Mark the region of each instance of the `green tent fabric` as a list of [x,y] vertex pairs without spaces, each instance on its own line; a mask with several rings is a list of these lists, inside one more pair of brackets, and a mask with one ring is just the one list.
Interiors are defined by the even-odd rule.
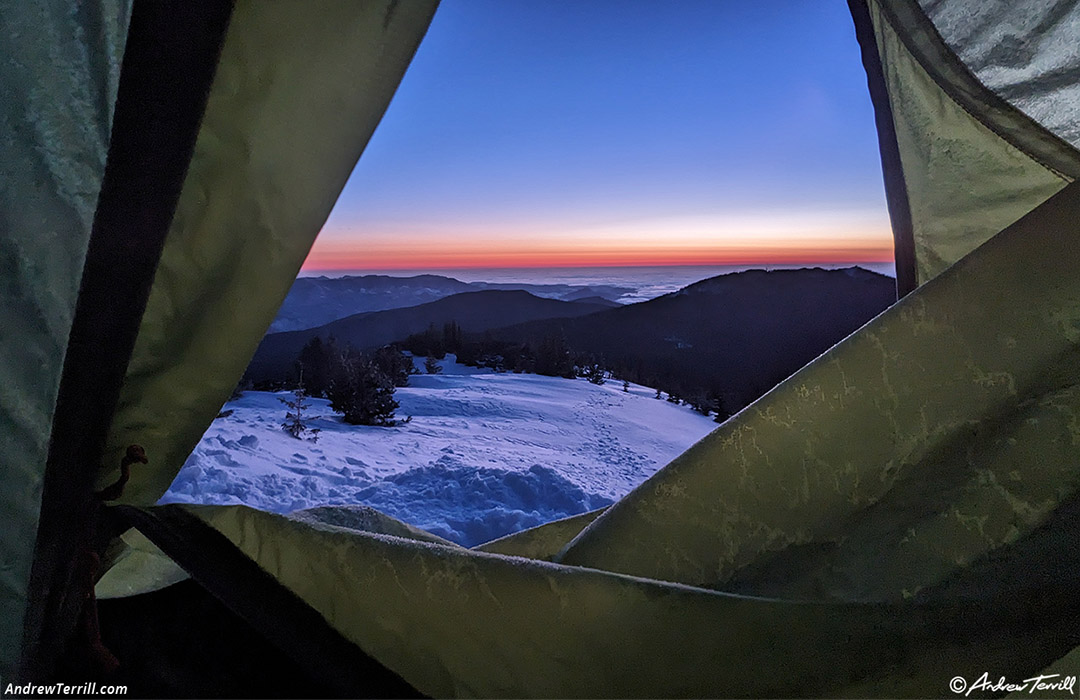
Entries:
[[555,560],[567,543],[604,512],[607,508],[596,510],[550,522],[542,525],[518,532],[481,544],[474,548],[478,551],[543,560]]
[[[391,97],[435,10],[435,2],[271,3],[240,0],[231,9],[223,43],[207,45],[215,65],[174,209],[157,216],[167,234],[133,322],[130,361],[119,357],[116,408],[106,413],[98,484],[109,483],[128,444],[144,446],[150,463],[136,470],[117,515],[142,525],[111,544],[99,593],[125,597],[183,579],[171,556],[201,585],[254,618],[282,647],[306,633],[247,599],[244,576],[289,593],[308,625],[333,631],[327,643],[346,659],[373,659],[419,691],[440,696],[594,696],[943,695],[952,676],[977,677],[984,670],[1021,678],[1048,667],[1075,674],[1080,628],[1080,286],[1073,262],[1080,258],[1076,78],[1059,43],[1080,20],[1080,9],[1054,0],[1020,3],[1031,22],[970,0],[850,0],[876,111],[900,276],[919,288],[675,460],[617,504],[467,550],[375,513],[320,510],[289,518],[238,507],[153,507],[238,379]],[[66,533],[38,528],[38,514],[64,507],[41,483],[49,444],[64,443],[52,416],[63,364],[78,354],[66,341],[92,272],[79,279],[106,159],[120,139],[112,106],[126,22],[135,10],[121,4],[55,16],[22,7],[11,17],[50,28],[45,43],[33,46],[16,30],[2,52],[27,51],[24,61],[0,63],[0,77],[16,97],[0,108],[12,136],[3,142],[5,166],[15,165],[0,195],[0,323],[21,341],[0,347],[12,377],[0,387],[0,457],[6,487],[0,505],[12,526],[0,539],[0,620],[32,642],[29,650],[9,634],[0,645],[0,673],[6,677],[35,643],[58,657],[66,628],[54,618],[78,612],[70,561],[48,569],[49,605],[27,602],[30,567],[70,549],[55,546]],[[1001,72],[973,23],[1033,42],[1021,70]],[[242,562],[219,577],[206,563]]]
[[[115,480],[115,465],[128,444],[141,443],[153,458],[149,466],[137,470],[125,492],[125,501],[152,503],[160,496],[231,390],[282,301],[314,239],[386,107],[434,9],[433,3],[344,3],[329,1],[317,5],[240,3],[234,11],[191,166],[153,288],[111,432],[110,449],[100,481],[102,486]],[[129,534],[139,544],[135,552],[114,552],[131,574],[110,573],[99,589],[104,598],[156,590],[181,575],[148,544]],[[239,118],[247,124],[255,114],[279,115],[240,132],[234,125]]]
[[0,630],[0,677],[10,678],[18,660],[22,624],[52,419],[98,193],[103,174],[131,3],[120,0],[83,6],[76,10],[57,4],[6,2],[1,7],[0,39],[6,59],[0,65],[0,213],[0,366],[5,372],[0,391],[0,514],[5,525],[0,532]]
[[[119,457],[135,441],[145,445],[151,463],[128,488],[135,502],[153,502],[167,485],[231,389],[281,301],[361,151],[381,117],[434,12],[436,2],[269,3],[237,1],[217,67],[199,137],[179,203],[168,234],[112,424],[113,435],[101,459],[104,483],[113,481]],[[130,3],[103,4],[100,8],[48,11],[32,6],[5,9],[5,83],[14,99],[5,102],[5,168],[11,168],[2,199],[4,280],[4,328],[20,343],[4,343],[5,365],[26,372],[5,382],[0,417],[4,450],[4,511],[12,525],[3,538],[2,615],[5,630],[22,629],[52,413],[107,150]],[[10,679],[19,661],[19,633],[4,634],[0,673]],[[39,620],[28,621],[27,640],[37,636]],[[37,552],[59,551],[39,537]],[[207,18],[225,3],[215,2],[206,7]],[[64,563],[55,580],[64,584]],[[63,528],[48,536],[64,538]]]
[[1076,41],[1076,16],[1074,4],[1068,0],[1045,2],[1031,1],[989,4],[954,0],[920,0],[920,6],[932,23],[940,37],[982,84],[1004,100],[1012,103],[1025,114],[1074,147],[1080,147],[1079,85],[1068,77],[1080,69],[1080,54],[1067,48]]
[[[1053,109],[1026,97],[1040,94],[1039,85],[1051,79],[1055,85],[1075,85],[1075,80],[1062,80],[1062,67],[1035,60],[1026,48],[1019,57],[1003,58],[1001,49],[1022,42],[1035,42],[1056,30],[1067,33],[1075,23],[1075,10],[1066,3],[1046,2],[1003,4],[993,9],[962,0],[929,4],[956,35],[963,29],[973,37],[954,36],[963,46],[985,40],[986,27],[999,27],[995,36],[1002,39],[991,64],[1016,65],[1028,60],[1028,83],[1003,92],[1014,100],[1010,103],[984,85],[944,41],[936,26],[915,0],[870,0],[866,3],[872,20],[888,93],[888,103],[909,201],[912,230],[919,285],[926,282],[1080,175],[1080,152],[1064,138],[1074,133],[1078,121],[1074,110],[1069,121],[1047,121],[1052,131],[1016,106],[1022,104],[1043,114],[1057,109],[1064,100],[1056,98]],[[1020,15],[1033,24],[1023,36],[1010,31]],[[1060,42],[1049,50],[1055,55],[1068,55]]]
[[162,494],[235,385],[276,312],[363,149],[377,125],[434,12],[434,2],[343,2],[327,0],[299,3],[246,0],[235,6],[189,171],[161,259],[112,426],[100,482],[110,483],[127,444],[143,444],[151,463],[136,472],[124,495],[128,503],[153,503]]
[[1056,643],[1071,592],[1043,599],[1044,608],[1019,603],[1011,594],[969,599],[928,595],[918,602],[883,604],[817,602],[731,595],[683,585],[525,559],[469,551],[382,535],[365,535],[312,527],[243,507],[190,507],[191,511],[230,538],[245,553],[306,600],[353,641],[425,693],[437,697],[724,697],[941,695],[952,675],[975,676],[986,663],[1006,674],[1026,672],[1043,657],[1062,653]]

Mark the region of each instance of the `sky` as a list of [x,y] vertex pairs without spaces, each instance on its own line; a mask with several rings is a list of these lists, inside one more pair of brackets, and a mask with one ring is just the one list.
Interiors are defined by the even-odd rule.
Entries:
[[852,23],[845,0],[443,0],[410,68],[304,265],[307,271],[635,265],[883,262],[892,260],[892,241],[886,211],[873,115]]

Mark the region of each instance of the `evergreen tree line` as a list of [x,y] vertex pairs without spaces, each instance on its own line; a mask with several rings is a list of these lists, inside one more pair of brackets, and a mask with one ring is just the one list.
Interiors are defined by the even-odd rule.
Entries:
[[441,331],[433,324],[424,332],[411,335],[399,343],[400,348],[416,355],[442,360],[448,352],[455,354],[458,362],[468,366],[489,368],[497,372],[534,373],[543,375],[570,378],[582,376],[578,370],[587,363],[595,364],[591,357],[572,352],[561,333],[544,339],[535,349],[527,342],[517,342],[493,339],[488,333],[478,338],[467,339],[456,322],[445,323]]
[[546,335],[534,346],[528,342],[497,340],[486,334],[478,338],[467,338],[456,322],[448,322],[440,329],[433,324],[424,332],[411,335],[399,344],[401,348],[419,356],[427,356],[425,366],[430,374],[439,371],[434,359],[443,359],[448,352],[455,353],[459,363],[469,366],[489,368],[497,372],[531,373],[566,378],[584,378],[596,384],[604,384],[609,378],[622,382],[624,390],[628,390],[629,382],[657,388],[657,397],[675,403],[688,405],[704,415],[715,415],[717,422],[725,420],[733,413],[719,386],[705,387],[680,381],[648,369],[646,363],[639,358],[633,362],[608,363],[604,358],[572,349],[561,332]]
[[729,398],[719,384],[714,382],[707,384],[688,381],[675,373],[667,373],[638,358],[631,361],[621,359],[609,363],[610,374],[619,380],[633,382],[640,385],[652,387],[656,390],[655,398],[689,406],[703,415],[714,415],[717,422],[723,422],[732,415],[739,407],[737,403]]
[[[304,396],[294,396],[294,403],[308,396],[327,398],[333,410],[343,415],[349,424],[390,426],[402,422],[395,418],[399,404],[394,397],[395,388],[407,386],[411,374],[416,373],[412,359],[403,350],[425,359],[425,372],[432,374],[442,371],[437,361],[454,352],[460,364],[489,368],[497,372],[531,373],[564,378],[583,378],[598,385],[610,380],[621,382],[624,391],[628,391],[630,382],[655,388],[655,398],[689,406],[703,415],[714,415],[718,423],[733,414],[720,388],[686,384],[652,370],[643,359],[610,363],[602,357],[572,349],[561,332],[548,334],[535,344],[494,339],[489,335],[467,338],[458,324],[452,321],[439,328],[432,324],[424,332],[411,335],[403,341],[366,353],[349,346],[341,347],[333,337],[324,340],[316,336],[306,344],[297,357],[292,376],[253,387],[265,390],[279,390],[288,386],[299,387]],[[298,417],[289,416],[291,434],[301,432]],[[297,412],[297,407],[289,405],[292,414]]]

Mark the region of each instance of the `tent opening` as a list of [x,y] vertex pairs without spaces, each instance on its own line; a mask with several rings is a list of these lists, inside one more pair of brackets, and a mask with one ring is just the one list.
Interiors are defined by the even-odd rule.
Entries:
[[461,545],[475,546],[543,523],[597,511],[616,501],[726,420],[893,302],[892,242],[881,184],[873,114],[846,7],[801,2],[784,14],[726,3],[644,4],[612,14],[599,7],[470,2],[441,7],[399,88],[236,391],[187,461],[161,502],[235,504],[344,522],[369,517],[365,505]]

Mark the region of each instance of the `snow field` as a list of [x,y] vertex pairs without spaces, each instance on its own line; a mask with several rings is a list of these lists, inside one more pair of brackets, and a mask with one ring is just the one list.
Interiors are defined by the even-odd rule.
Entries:
[[398,418],[413,417],[410,423],[390,428],[346,425],[324,399],[312,399],[308,427],[322,429],[316,442],[295,439],[280,428],[286,409],[279,400],[290,393],[248,392],[225,406],[232,414],[214,421],[179,473],[161,503],[243,504],[280,514],[321,505],[369,505],[389,515],[468,547],[526,528],[607,505],[622,496],[717,426],[713,421],[685,407],[654,399],[655,390],[632,384],[628,393],[615,380],[599,386],[583,381],[524,374],[501,374],[460,365],[448,354],[441,374],[411,376],[410,386],[397,389]]

